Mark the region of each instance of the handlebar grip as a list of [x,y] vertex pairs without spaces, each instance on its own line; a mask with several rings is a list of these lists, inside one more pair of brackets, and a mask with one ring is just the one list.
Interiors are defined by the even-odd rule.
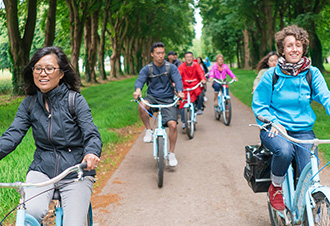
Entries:
[[84,169],[87,168],[87,162],[82,162],[84,163],[79,164],[80,169]]
[[271,123],[271,121],[264,117],[260,115],[259,116],[258,114],[257,119],[265,123]]

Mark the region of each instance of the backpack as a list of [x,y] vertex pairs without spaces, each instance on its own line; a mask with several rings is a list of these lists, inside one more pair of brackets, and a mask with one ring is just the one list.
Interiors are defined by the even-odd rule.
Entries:
[[168,77],[170,81],[171,86],[173,87],[172,84],[173,82],[171,78],[170,65],[170,63],[166,61],[165,62],[166,72],[156,75],[153,75],[153,64],[151,63],[148,64],[149,72],[147,82],[147,84],[148,86],[151,80],[151,78],[156,77],[158,77],[166,74]]
[[[309,85],[310,89],[311,92],[310,92],[312,95],[312,75],[310,70],[309,69],[306,75],[306,79]],[[272,90],[274,90],[274,85],[276,84],[279,77],[275,72],[276,71],[275,69],[273,75]]]
[[[69,111],[71,115],[75,122],[77,119],[77,117],[75,113],[75,106],[76,94],[78,93],[72,90],[69,90],[68,101],[68,105]],[[34,95],[33,95],[30,101],[28,108],[28,114],[30,114],[35,103],[37,98],[37,94],[36,94]]]

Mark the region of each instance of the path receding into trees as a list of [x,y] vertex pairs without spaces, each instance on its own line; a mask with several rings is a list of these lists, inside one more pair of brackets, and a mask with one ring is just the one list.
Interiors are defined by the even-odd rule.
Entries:
[[[152,144],[143,144],[144,131],[139,137],[117,170],[112,176],[99,195],[104,197],[104,201],[110,204],[94,209],[94,221],[96,226],[111,225],[219,225],[239,225],[264,226],[270,224],[265,193],[254,194],[248,186],[243,176],[243,171],[245,164],[245,146],[249,144],[257,144],[259,131],[256,127],[248,127],[249,123],[256,123],[251,109],[232,97],[233,118],[230,126],[225,126],[222,121],[215,120],[213,110],[213,90],[208,83],[209,88],[207,94],[209,100],[205,103],[207,108],[202,116],[198,116],[197,130],[193,139],[189,140],[186,135],[181,132],[181,122],[179,126],[179,130],[176,154],[179,164],[174,170],[166,169],[164,176],[164,186],[160,190],[157,186],[156,162],[152,155]],[[329,172],[324,172],[321,176],[323,183],[330,185],[329,180],[325,181],[329,176]]]

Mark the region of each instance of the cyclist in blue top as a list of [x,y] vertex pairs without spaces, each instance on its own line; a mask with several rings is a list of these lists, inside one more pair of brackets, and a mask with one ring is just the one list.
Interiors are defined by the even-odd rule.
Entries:
[[[327,114],[330,115],[330,92],[327,86],[326,82],[319,69],[312,66],[310,60],[306,57],[309,41],[307,32],[295,25],[287,27],[275,34],[275,39],[280,57],[277,66],[269,69],[265,72],[258,85],[254,93],[253,98],[252,108],[256,116],[260,115],[272,121],[278,125],[284,133],[298,139],[314,139],[313,127],[316,117],[311,106],[312,100],[316,101],[324,106]],[[285,209],[282,193],[282,189],[281,185],[284,181],[287,170],[293,158],[296,160],[299,172],[301,172],[308,162],[310,154],[301,148],[286,141],[278,137],[278,132],[273,126],[268,134],[265,130],[260,130],[260,137],[263,145],[273,152],[271,167],[271,175],[272,183],[268,192],[271,206],[275,209],[280,211]],[[273,78],[275,72],[279,79],[273,85]],[[308,73],[311,73],[311,87],[308,81]],[[311,144],[300,144],[310,150]],[[257,120],[260,125],[263,123]]]
[[[144,99],[151,104],[168,104],[173,102],[175,91],[172,83],[174,82],[176,91],[179,97],[184,98],[182,81],[178,70],[176,66],[169,63],[169,74],[164,62],[165,52],[165,48],[164,44],[160,42],[152,43],[151,50],[151,56],[153,57],[152,68],[152,74],[150,74],[150,68],[148,64],[140,70],[139,76],[135,83],[135,91],[133,94],[134,98],[136,99],[142,95],[141,91],[145,83],[148,83],[147,95]],[[178,162],[174,154],[174,150],[177,138],[177,130],[178,112],[176,107],[162,109],[163,120],[164,126],[168,126],[169,130],[170,152],[168,156],[169,164],[171,166],[176,166]],[[139,104],[139,115],[146,128],[146,133],[144,137],[144,142],[153,142],[153,133],[149,121],[149,114],[143,109],[152,110],[147,106],[143,104],[142,108]]]

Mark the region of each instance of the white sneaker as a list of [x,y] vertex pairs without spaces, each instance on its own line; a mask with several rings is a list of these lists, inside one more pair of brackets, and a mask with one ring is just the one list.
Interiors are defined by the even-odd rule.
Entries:
[[177,166],[178,162],[176,158],[174,153],[169,153],[168,156],[168,165],[172,167],[173,167]]
[[182,130],[185,130],[186,128],[186,127],[185,123],[182,123]]
[[208,102],[206,101],[208,100],[206,96],[204,96],[204,102]]
[[149,143],[153,142],[153,131],[148,129],[148,131],[147,129],[144,137],[143,140],[145,143]]

